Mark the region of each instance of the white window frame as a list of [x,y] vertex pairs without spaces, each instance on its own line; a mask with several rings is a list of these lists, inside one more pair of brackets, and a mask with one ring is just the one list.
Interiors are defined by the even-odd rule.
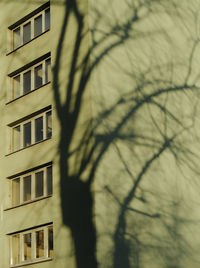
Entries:
[[[33,16],[29,19],[28,19],[11,30],[11,51],[15,50],[28,43],[32,40],[36,38],[42,34],[46,32],[51,28],[49,26],[49,29],[46,29],[45,20],[45,14],[48,9],[50,13],[50,6],[48,6],[48,7],[39,12]],[[34,36],[34,22],[35,18],[36,18],[41,15],[42,15],[42,31],[40,35]],[[31,24],[31,37],[29,41],[25,43],[23,43],[23,29],[24,25],[25,25],[30,22]],[[19,46],[15,47],[14,40],[14,31],[19,28],[20,28],[20,42]]]
[[[44,59],[45,60],[40,61],[28,68],[23,70],[23,71],[16,74],[15,75],[10,77],[10,83],[11,93],[10,95],[12,100],[16,99],[22,96],[24,96],[32,91],[33,91],[51,82],[51,58],[50,56]],[[23,75],[29,71],[31,71],[31,86],[30,91],[24,94]],[[35,68],[39,66],[42,65],[42,83],[40,86],[36,87],[35,84]],[[14,86],[15,77],[21,76],[20,77],[19,89],[20,93],[18,97],[15,97]],[[50,61],[50,70],[49,79],[47,82],[46,77],[46,63],[49,59]]]
[[[44,226],[16,233],[9,235],[10,245],[10,267],[13,267],[18,266],[23,264],[34,263],[40,262],[44,260],[51,260],[54,258],[49,256],[49,237],[48,233],[49,227],[52,227],[53,229],[53,224],[49,224]],[[42,230],[44,233],[44,256],[39,258],[36,258],[36,232]],[[27,233],[31,233],[31,260],[24,260],[24,245],[23,238],[25,234],[29,234]],[[12,250],[13,248],[12,242],[13,244],[13,240],[12,238],[17,235],[19,235],[19,260],[20,258],[19,263],[15,264],[14,265],[13,254]]]
[[[47,136],[47,115],[50,111],[52,117],[52,110],[50,109],[46,111],[30,118],[30,119],[25,120],[16,125],[12,126],[11,131],[11,152],[14,152],[20,150],[24,148],[28,148],[30,146],[38,143],[44,140],[49,139]],[[43,119],[43,139],[37,142],[36,143],[35,128],[35,119],[42,117]],[[24,125],[30,122],[31,124],[31,144],[27,146],[24,145]],[[16,127],[20,127],[20,141],[19,148],[16,150],[15,151],[13,142],[14,138],[14,130]],[[52,137],[52,132],[51,135]]]
[[[25,204],[45,198],[53,195],[53,171],[52,164],[50,164],[44,167],[40,168],[39,168],[29,172],[24,173],[21,175],[19,175],[11,179],[9,179],[10,181],[10,195],[9,193],[10,199],[10,206],[13,207],[19,206]],[[36,191],[35,187],[36,183],[36,173],[40,172],[43,171],[43,195],[36,197]],[[28,177],[26,176],[31,176],[31,197],[29,200],[25,201],[24,200],[24,177]],[[19,185],[20,189],[19,194],[20,197],[19,204],[14,204],[13,195],[13,182],[17,179],[19,179]],[[47,171],[50,166],[52,169],[52,186],[51,184],[52,189],[52,193],[50,194],[48,194],[48,186],[47,175]]]

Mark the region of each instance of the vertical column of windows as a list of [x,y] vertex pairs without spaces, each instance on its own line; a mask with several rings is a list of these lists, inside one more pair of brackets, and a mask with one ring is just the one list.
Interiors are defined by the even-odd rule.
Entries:
[[[47,225],[42,227],[29,230],[25,232],[20,232],[10,236],[10,264],[15,265],[27,263],[42,259],[53,258],[53,225]],[[11,186],[11,205],[16,206],[40,198],[51,195],[53,190],[52,183],[52,166],[50,165],[25,174],[17,177],[10,180]],[[51,111],[47,111],[47,112],[21,123],[14,127],[12,127],[12,151],[16,151],[22,148],[28,147],[32,144],[39,142],[52,136],[52,115]],[[15,99],[30,92],[32,90],[40,87],[51,80],[51,61],[49,57],[40,63],[12,77],[12,99]],[[24,23],[16,28],[12,30],[12,49],[16,49],[22,45],[27,43],[44,32],[50,29],[50,8],[47,8]]]

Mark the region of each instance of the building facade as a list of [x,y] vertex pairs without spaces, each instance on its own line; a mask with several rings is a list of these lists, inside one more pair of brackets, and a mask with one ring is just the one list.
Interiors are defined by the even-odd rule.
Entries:
[[[2,127],[1,158],[0,168],[2,178],[1,187],[1,234],[0,239],[1,248],[0,267],[21,267],[25,265],[32,267],[74,267],[74,259],[71,255],[71,246],[69,230],[63,226],[60,199],[59,173],[58,166],[58,154],[59,126],[56,113],[54,97],[52,86],[52,65],[54,65],[58,39],[64,13],[64,3],[54,3],[54,1],[19,2],[0,3],[4,14],[1,18],[1,24],[5,26],[1,28],[2,43],[1,50],[2,62],[5,68],[0,78],[2,83],[1,100]],[[55,247],[59,248],[56,253]]]
[[199,215],[199,161],[200,157],[199,76],[200,48],[199,44],[200,0],[194,0],[154,1],[61,0],[7,1],[0,0],[0,125],[0,253],[0,268],[14,267],[67,268],[161,268],[200,268]]

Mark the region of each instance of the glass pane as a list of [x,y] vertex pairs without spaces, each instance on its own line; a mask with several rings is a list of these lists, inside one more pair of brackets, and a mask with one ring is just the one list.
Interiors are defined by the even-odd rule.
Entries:
[[12,246],[11,251],[12,249],[11,254],[11,262],[10,264],[12,265],[19,264],[20,260],[20,239],[19,234],[15,234],[17,235],[13,235],[11,238],[11,244]]
[[31,40],[31,22],[27,23],[27,24],[23,26],[23,44],[24,44]]
[[23,195],[24,201],[32,200],[31,199],[31,175],[24,177],[23,180],[23,187],[24,197]]
[[32,240],[31,233],[28,233],[23,235],[24,239],[24,261],[28,261],[31,260],[31,244]]
[[45,81],[46,83],[50,81],[51,79],[51,59],[47,59],[45,62]]
[[49,30],[50,28],[50,9],[47,9],[45,12],[45,31]]
[[44,257],[44,231],[42,230],[38,231],[36,233],[36,258],[39,258]]
[[20,204],[20,178],[19,178],[12,180],[12,205],[15,206]]
[[21,45],[20,34],[20,27],[16,29],[13,31],[13,49],[15,49]]
[[54,258],[53,257],[53,228],[54,227],[50,226],[48,228],[48,257]]
[[48,167],[47,168],[47,195],[51,195],[53,191],[52,186],[52,166]]
[[35,196],[38,197],[43,196],[44,190],[44,179],[43,181],[44,176],[43,171],[39,171],[41,172],[37,172],[35,175]]
[[13,142],[12,140],[13,148],[12,147],[13,151],[16,151],[20,149],[20,126],[16,126],[18,127],[13,128]]
[[41,34],[42,32],[42,15],[39,16],[34,19],[34,37],[35,37]]
[[20,75],[19,75],[13,78],[13,99],[18,98],[20,95]]
[[23,94],[25,94],[31,91],[31,71],[29,71],[23,74]]
[[24,124],[24,147],[30,146],[31,144],[31,122]]
[[51,138],[52,134],[52,115],[50,110],[48,113],[47,111],[46,118],[46,130],[47,128],[46,138]]
[[35,67],[34,71],[35,77],[35,88],[36,88],[40,87],[43,83],[42,78],[42,64],[40,65],[36,67]]
[[35,120],[35,142],[39,142],[39,141],[43,140],[43,117],[41,117],[36,119]]

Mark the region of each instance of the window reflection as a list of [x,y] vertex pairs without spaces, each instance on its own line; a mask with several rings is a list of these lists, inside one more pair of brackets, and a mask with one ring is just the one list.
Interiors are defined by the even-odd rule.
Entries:
[[17,235],[13,235],[12,237],[11,244],[12,242],[11,261],[10,260],[11,265],[13,265],[18,264],[20,260],[20,238],[19,234],[15,234]]
[[24,177],[23,180],[23,184],[24,198],[23,197],[24,201],[25,201],[31,200],[31,175]]
[[35,88],[37,88],[41,86],[42,86],[43,82],[43,77],[42,64],[40,65],[36,67],[35,68],[35,72],[34,70],[35,74]]
[[12,180],[12,205],[15,206],[20,204],[20,178],[19,178]]
[[46,125],[47,133],[46,134],[47,138],[51,138],[52,134],[52,115],[50,110],[48,113],[47,111],[46,118]]
[[53,257],[53,226],[49,226],[48,229],[48,257],[54,258]]
[[45,66],[45,82],[48,83],[51,79],[51,59],[47,59],[45,63],[46,63]]
[[49,30],[50,28],[50,9],[46,9],[48,10],[45,10],[45,31]]
[[20,32],[20,27],[19,27],[13,31],[13,43],[14,49],[15,49],[21,45]]
[[43,140],[43,117],[38,117],[40,118],[35,119],[35,142],[39,142],[39,141]]
[[24,253],[23,258],[24,256],[24,261],[30,261],[32,257],[31,251],[31,247],[32,241],[31,233],[26,233],[28,234],[24,234]]
[[18,98],[20,95],[20,75],[17,75],[17,76],[13,78],[13,98]]
[[34,19],[34,37],[36,37],[42,33],[42,15],[39,16]]
[[24,124],[24,147],[30,146],[31,144],[31,122],[27,122],[29,123]]
[[44,231],[42,230],[38,231],[36,233],[36,258],[39,258],[44,257]]
[[13,150],[16,151],[20,149],[20,126],[16,126],[18,127],[13,128],[13,142],[12,140],[13,144]]
[[47,168],[47,195],[52,195],[53,191],[53,187],[52,183],[53,185],[52,178],[52,166],[51,166]]
[[23,26],[23,44],[24,44],[30,41],[31,39],[31,22],[28,23]]
[[38,197],[43,196],[44,192],[44,172],[42,171],[35,173],[35,196]]
[[31,91],[31,71],[29,71],[23,74],[23,94],[25,94]]

